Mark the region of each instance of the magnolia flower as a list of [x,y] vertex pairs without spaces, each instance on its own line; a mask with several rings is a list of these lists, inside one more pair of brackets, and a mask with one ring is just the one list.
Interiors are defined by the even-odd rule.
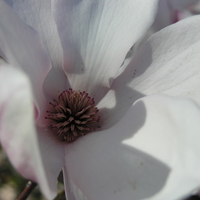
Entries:
[[[151,199],[156,200],[177,199],[186,195],[200,187],[200,176],[197,172],[199,167],[200,111],[198,105],[192,101],[180,97],[189,97],[199,103],[199,74],[198,37],[200,18],[196,17],[178,23],[154,35],[141,49],[124,70],[120,68],[129,49],[150,26],[153,21],[157,2],[152,0],[123,2],[115,0],[103,1],[71,1],[63,0],[50,2],[44,0],[39,3],[28,1],[8,1],[10,8],[4,1],[0,1],[0,53],[6,61],[2,61],[0,67],[0,137],[1,143],[14,167],[25,177],[37,182],[47,199],[53,199],[56,194],[57,177],[62,168],[64,176],[66,195],[68,199],[92,199],[96,200],[107,199]],[[52,130],[53,124],[46,111],[52,112],[63,109],[70,114],[74,109],[63,108],[62,101],[57,97],[64,91],[68,91],[64,100],[73,98],[68,94],[74,93],[69,89],[77,90],[75,100],[88,93],[93,106],[93,97],[99,110],[101,127],[71,143],[63,142],[56,139],[56,133]],[[147,95],[160,93],[179,97],[170,97],[159,95],[143,97]],[[74,105],[72,100],[67,103]],[[75,134],[71,127],[71,134]]]

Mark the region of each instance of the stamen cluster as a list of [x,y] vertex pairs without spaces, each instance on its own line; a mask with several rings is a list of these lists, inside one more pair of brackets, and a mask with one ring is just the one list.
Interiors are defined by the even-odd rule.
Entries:
[[92,131],[93,131],[98,127],[98,123],[100,119],[98,112],[99,111],[95,106],[94,99],[88,96],[88,93],[84,92],[76,91],[70,89],[65,91],[64,91],[59,95],[58,100],[54,100],[53,102],[54,103],[50,102],[52,109],[51,111],[47,111],[48,115],[45,118],[49,120],[49,125],[54,131],[59,140],[64,141],[70,143]]

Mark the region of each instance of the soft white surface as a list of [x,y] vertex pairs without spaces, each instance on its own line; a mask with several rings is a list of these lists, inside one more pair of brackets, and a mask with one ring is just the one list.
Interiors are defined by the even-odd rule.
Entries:
[[52,0],[52,11],[54,15],[62,45],[64,54],[63,59],[63,65],[69,81],[70,87],[76,90],[86,91],[98,101],[103,97],[105,93],[109,88],[116,74],[118,69],[124,61],[126,54],[132,46],[150,26],[154,18],[158,0],[150,0],[138,1],[126,0],[122,2],[121,0],[100,0],[87,1],[59,0],[61,1]]
[[19,17],[4,1],[0,1],[0,19],[1,17],[0,24],[0,55],[10,64],[15,67],[23,69],[28,75],[31,81],[32,86],[34,95],[35,103],[37,107],[39,112],[44,109],[44,105],[45,101],[43,92],[41,87],[43,83],[44,79],[50,68],[50,61],[48,57],[37,33],[30,27],[23,22]]
[[128,66],[113,82],[111,89],[101,102],[97,105],[100,109],[102,114],[102,120],[104,120],[107,126],[114,123],[120,119],[131,105],[135,101],[145,95],[160,94],[165,94],[175,96],[191,98],[200,104],[200,95],[199,91],[200,85],[200,66],[199,68],[200,58],[199,54],[200,48],[200,16],[196,16],[183,20],[160,31],[153,35],[140,49],[133,58]]
[[[25,177],[34,179],[38,182],[45,196],[52,200],[56,193],[56,178],[63,165],[65,176],[66,187],[70,200],[87,198],[93,200],[111,199],[118,200],[124,199],[137,200],[147,198],[153,200],[177,199],[189,193],[200,186],[200,178],[197,172],[199,168],[199,151],[200,111],[196,104],[188,100],[160,96],[146,97],[132,104],[141,97],[150,94],[164,93],[171,95],[191,98],[199,103],[199,26],[200,21],[199,17],[194,17],[167,28],[153,36],[143,47],[133,59],[127,68],[113,81],[117,71],[130,47],[149,27],[155,14],[156,1],[128,1],[122,3],[116,0],[106,1],[62,1],[52,1],[53,15],[55,19],[63,50],[62,64],[68,78],[54,64],[51,73],[44,84],[44,90],[48,96],[53,96],[65,87],[71,85],[75,89],[85,90],[93,95],[99,100],[104,96],[104,92],[111,86],[111,90],[99,104],[102,116],[102,131],[89,134],[70,145],[63,145],[51,138],[47,130],[43,128],[37,128],[37,134],[34,126],[32,89],[26,75],[16,69],[1,65],[0,70],[0,132],[0,139],[12,163]],[[47,37],[41,29],[43,22],[37,26],[37,17],[33,23],[30,16],[38,9],[38,15],[42,17],[43,6],[49,2],[37,3],[30,11],[30,15],[26,17],[28,10],[24,14],[16,8],[23,4],[13,4],[20,17],[26,21],[32,28],[25,24],[20,19],[4,2],[0,0],[0,7],[2,18],[0,22],[0,51],[11,65],[23,69],[30,77],[35,97],[43,100],[42,86],[43,80],[51,66],[45,48],[50,56],[50,46],[59,43],[53,42],[43,48],[37,34],[33,29],[37,30],[46,43]],[[59,53],[52,58],[58,64]],[[25,9],[29,1],[24,1]],[[133,24],[128,20],[134,18]],[[74,188],[79,194],[73,193]],[[54,18],[48,12],[47,16]],[[56,29],[54,23],[53,34]],[[46,27],[52,27],[48,23]],[[84,68],[80,67],[82,62]]]
[[20,17],[21,19],[37,31],[40,37],[40,39],[46,49],[46,51],[49,55],[49,58],[51,61],[52,68],[45,79],[44,85],[44,89],[45,93],[49,99],[55,98],[58,94],[70,86],[67,82],[67,78],[63,71],[62,63],[63,61],[63,53],[60,40],[54,18],[52,14],[51,5],[51,0],[34,1],[24,0],[26,1],[16,0],[6,0],[6,1]]
[[189,100],[168,97],[159,95],[161,96],[151,96],[140,99],[134,104],[120,121],[110,129],[86,135],[85,137],[72,144],[65,147],[66,152],[65,157],[66,161],[65,168],[71,181],[77,186],[88,199],[103,200],[101,199],[118,200],[124,199],[137,200],[145,199],[158,200],[175,200],[187,195],[194,189],[200,187],[200,176],[198,172],[200,161],[200,149],[199,142],[200,136],[199,132],[200,128],[200,111],[198,106],[193,102]]
[[55,22],[51,11],[51,1],[49,0],[36,1],[24,0],[25,1],[17,0],[5,0],[13,9],[20,17],[22,20],[35,29],[38,33],[46,49],[49,54],[54,67],[58,68],[62,68],[62,49]]
[[[51,165],[47,165],[46,164],[44,168],[43,162],[45,162],[46,155],[52,154],[50,147],[43,157],[45,142],[43,144],[43,150],[39,149],[36,130],[35,131],[34,117],[33,102],[30,83],[26,75],[14,68],[10,66],[6,65],[1,65],[0,68],[0,136],[0,142],[14,167],[16,168],[18,172],[28,179],[38,182],[42,190],[47,197],[51,199],[55,196],[57,192],[57,188],[56,179],[61,167],[57,168],[58,163],[51,162]],[[56,175],[52,171],[58,170]],[[49,176],[49,171],[51,171],[51,175]],[[54,154],[57,153],[53,150]]]

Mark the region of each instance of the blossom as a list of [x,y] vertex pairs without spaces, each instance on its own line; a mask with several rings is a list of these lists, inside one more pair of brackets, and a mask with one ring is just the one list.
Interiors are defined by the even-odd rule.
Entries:
[[[199,96],[197,89],[199,85],[198,48],[199,16],[189,19],[168,28],[154,35],[134,57],[128,66],[123,70],[118,71],[128,51],[131,47],[149,27],[153,21],[157,1],[129,1],[123,2],[114,0],[106,1],[66,1],[43,1],[39,3],[28,1],[8,1],[12,9],[3,1],[0,1],[0,52],[6,62],[2,61],[0,67],[0,140],[12,164],[23,176],[37,182],[46,197],[51,200],[56,194],[56,180],[59,173],[63,168],[66,194],[68,199],[148,199],[176,199],[186,195],[200,186],[200,176],[196,173],[199,165],[199,144],[200,116],[198,104]],[[98,131],[90,133],[71,144],[62,143],[51,136],[49,129],[47,129],[45,117],[48,103],[68,88],[75,90],[85,91],[93,97],[101,114],[101,121],[102,127]],[[143,97],[147,95],[160,93],[178,97],[155,96]],[[179,97],[188,97],[194,100],[185,99]],[[14,13],[13,9],[17,12],[20,18]]]

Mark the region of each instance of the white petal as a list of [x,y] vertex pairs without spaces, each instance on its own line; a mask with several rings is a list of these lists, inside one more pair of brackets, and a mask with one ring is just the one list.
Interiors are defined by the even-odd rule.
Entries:
[[41,39],[47,51],[50,56],[51,62],[53,67],[48,74],[44,82],[44,91],[50,101],[56,97],[64,90],[69,87],[66,76],[64,72],[62,67],[63,57],[63,53],[56,25],[52,14],[51,7],[51,1],[47,0],[39,1],[33,1],[9,0],[8,3],[26,23],[33,27],[38,32]]
[[153,24],[150,29],[151,29],[151,31],[155,33],[156,32],[169,25],[170,25],[175,22],[175,11],[174,6],[173,8],[169,0],[161,0],[159,4],[157,15],[156,14],[155,20]]
[[109,88],[111,83],[123,61],[125,58],[126,54],[131,47],[144,33],[148,29],[152,22],[155,14],[155,9],[157,5],[157,0],[134,1],[130,0],[123,1],[117,0],[113,0],[107,1],[103,0],[99,1],[80,1],[82,2],[59,0],[61,1],[53,1],[53,5],[52,7],[57,25],[64,53],[63,65],[69,79],[70,85],[73,89],[85,90],[92,96],[99,100]]
[[57,195],[57,179],[60,172],[64,164],[64,149],[63,147],[64,143],[61,143],[54,138],[49,131],[42,128],[37,128],[37,135],[38,147],[42,163],[42,166],[45,173],[45,177],[41,178],[42,177],[38,177],[38,183],[42,191],[45,195],[51,199]]
[[47,75],[44,81],[43,88],[44,92],[46,96],[47,101],[50,102],[54,99],[58,99],[57,98],[60,94],[60,93],[69,88],[69,83],[67,77],[65,73],[62,69],[52,67],[48,74]]
[[[200,60],[199,54],[200,46],[200,38],[199,34],[200,28],[200,17],[196,16],[181,21],[159,32],[152,37],[143,47],[138,53],[137,58],[133,59],[128,70],[130,74],[132,66],[136,71],[135,76],[132,72],[131,80],[127,77],[130,81],[130,86],[136,90],[145,94],[163,93],[175,96],[189,97],[195,100],[200,103],[200,95],[199,91],[200,83],[199,81],[200,77],[200,70],[199,66]],[[190,27],[188,30],[188,26]]]
[[41,109],[44,107],[43,103],[45,102],[43,93],[42,89],[42,85],[45,77],[50,68],[50,61],[45,52],[45,50],[40,42],[40,39],[37,34],[32,28],[25,24],[4,1],[0,1],[0,19],[1,17],[0,24],[0,53],[5,60],[10,64],[16,67],[22,68],[28,75],[32,83],[34,95],[36,99],[36,103],[39,104],[39,108]]
[[16,0],[5,0],[21,18],[22,19],[29,25],[35,29],[39,34],[45,47],[46,47],[47,51],[50,55],[53,66],[54,67],[62,68],[62,49],[59,38],[56,25],[51,11],[51,1],[47,0],[39,1],[30,1],[24,0],[26,1]]
[[74,183],[71,179],[68,172],[66,164],[63,168],[63,174],[65,189],[65,194],[67,199],[72,200],[88,200],[88,199]]
[[134,45],[132,49],[132,53],[135,53],[143,43],[147,41],[147,39],[155,33],[164,28],[174,23],[183,19],[195,15],[193,14],[189,10],[186,10],[189,6],[190,10],[195,4],[195,3],[199,1],[200,0],[171,0],[173,1],[167,0],[161,0],[158,7],[156,16],[154,22],[150,28],[140,40],[135,44]]
[[165,184],[161,191],[150,199],[157,200],[180,199],[188,195],[193,191],[200,187],[200,176],[198,172],[198,168],[200,160],[200,151],[198,142],[200,138],[199,130],[200,126],[199,119],[200,121],[200,109],[196,104],[188,100],[162,97],[153,96],[144,98],[140,101],[140,99],[136,104],[144,103],[147,111],[146,115],[145,124],[135,136],[122,143],[147,153],[160,161],[169,167],[170,171]]
[[[116,125],[109,129],[104,131],[89,134],[72,144],[65,147],[66,151],[66,166],[67,178],[74,183],[88,199],[102,200],[103,199],[116,200],[127,199],[136,200],[140,199],[165,200],[169,199],[173,200],[188,194],[194,189],[200,186],[200,175],[198,174],[200,161],[199,156],[200,149],[199,142],[200,137],[199,133],[200,129],[200,110],[193,102],[183,99],[179,99],[162,96],[155,96],[151,97],[146,97],[140,100],[133,105],[122,119]],[[152,197],[157,194],[157,197]]]
[[[20,166],[23,166],[24,159],[27,160],[27,167],[29,162],[27,158],[26,151],[23,152],[22,149],[30,149],[33,147],[24,146],[20,146],[23,148],[19,148],[18,152],[16,152],[17,145],[19,147],[21,143],[27,139],[27,133],[30,132],[29,134],[30,138],[34,138],[35,131],[33,123],[34,120],[33,115],[33,110],[32,97],[30,91],[30,86],[28,81],[26,77],[18,71],[1,65],[0,72],[0,92],[1,96],[0,101],[0,105],[1,109],[0,113],[1,133],[0,131],[1,140],[2,144],[11,160],[17,169],[19,170]],[[26,170],[24,167],[23,175],[28,177],[35,180],[35,174],[30,165]],[[21,157],[17,155],[19,151],[19,154],[25,155]]]
[[[182,17],[180,15],[184,10],[198,2],[200,0],[161,0],[159,4],[158,11],[153,24],[150,29],[152,33],[153,32],[154,33],[182,19],[183,19],[183,14]],[[189,17],[188,13],[187,16],[185,13],[185,17]]]
[[200,66],[199,68],[200,58],[199,54],[200,48],[200,16],[196,16],[181,21],[164,29],[153,36],[147,41],[135,56],[123,73],[114,80],[111,90],[99,104],[98,106],[102,111],[102,119],[109,118],[106,122],[109,125],[111,125],[120,119],[124,114],[131,104],[139,98],[146,95],[163,93],[174,96],[187,97],[191,98],[200,103],[200,95],[199,91],[200,85]]
[[63,155],[63,150],[62,145],[58,146],[52,138],[46,137],[45,131],[41,132],[37,135],[34,123],[34,115],[32,98],[30,82],[24,74],[18,70],[10,67],[1,65],[0,70],[0,141],[12,164],[21,175],[38,183],[44,194],[48,199],[52,199],[57,193],[57,177],[62,167]]

